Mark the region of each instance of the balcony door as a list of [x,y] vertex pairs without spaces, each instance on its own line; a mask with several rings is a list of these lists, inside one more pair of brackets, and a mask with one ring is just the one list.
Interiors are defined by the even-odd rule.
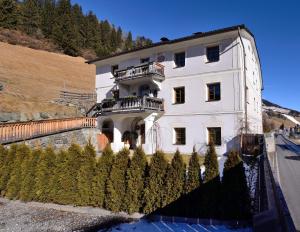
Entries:
[[145,85],[140,86],[139,91],[139,96],[149,96],[150,90],[150,88],[148,84],[143,84]]

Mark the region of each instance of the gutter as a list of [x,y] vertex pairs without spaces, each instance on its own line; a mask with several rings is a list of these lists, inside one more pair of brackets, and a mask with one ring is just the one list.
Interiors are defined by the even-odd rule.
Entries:
[[238,27],[238,34],[241,41],[243,53],[243,66],[244,82],[244,99],[245,99],[244,103],[245,113],[245,125],[246,135],[248,131],[248,117],[247,110],[248,112],[247,107],[247,92],[246,75],[246,57],[245,48],[241,35],[240,31],[240,27]]

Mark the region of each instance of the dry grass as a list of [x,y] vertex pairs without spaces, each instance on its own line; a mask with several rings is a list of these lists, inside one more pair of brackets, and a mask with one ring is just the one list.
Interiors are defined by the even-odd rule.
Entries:
[[4,84],[4,91],[0,92],[1,99],[0,106],[0,112],[22,112],[29,115],[39,112],[46,112],[58,117],[62,116],[66,117],[78,115],[75,108],[71,107],[60,106],[50,102],[59,96],[59,91],[65,88],[69,91],[84,92],[93,92],[95,87],[95,66],[83,63],[86,61],[82,58],[76,58],[60,54],[52,53],[44,51],[40,51],[16,45],[12,45],[0,42],[0,52],[3,56],[0,56],[0,83]]
[[[190,158],[191,158],[191,154],[182,154],[182,156],[183,160],[186,165],[187,166],[188,166]],[[171,163],[172,159],[174,155],[175,154],[169,153],[165,153],[165,157],[168,162]],[[197,156],[199,157],[199,161],[200,165],[203,165],[204,163],[204,156],[202,155]],[[153,155],[147,155],[147,159],[149,163],[150,163],[152,156]]]

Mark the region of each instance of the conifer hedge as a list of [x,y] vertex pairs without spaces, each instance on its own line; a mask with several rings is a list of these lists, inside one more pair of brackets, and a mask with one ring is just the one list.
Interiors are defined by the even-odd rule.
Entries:
[[0,145],[0,187],[1,195],[11,199],[19,199],[23,201],[32,201],[51,202],[61,204],[102,207],[116,212],[123,211],[130,213],[138,212],[151,213],[156,213],[173,216],[231,219],[238,220],[251,218],[249,191],[247,184],[242,160],[237,152],[230,152],[224,167],[223,177],[221,182],[218,165],[217,155],[213,144],[209,145],[205,158],[205,171],[202,179],[199,161],[199,155],[193,150],[187,169],[178,149],[169,164],[162,151],[157,151],[148,162],[142,147],[138,147],[130,159],[129,150],[124,148],[115,155],[110,147],[106,147],[101,156],[97,157],[94,147],[89,141],[83,149],[74,143],[66,150],[61,150],[57,152],[50,146],[45,149],[31,149],[24,144],[12,145],[7,149]]

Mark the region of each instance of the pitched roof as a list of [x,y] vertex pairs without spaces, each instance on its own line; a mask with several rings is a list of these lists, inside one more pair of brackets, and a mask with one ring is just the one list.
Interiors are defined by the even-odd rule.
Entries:
[[180,42],[194,39],[213,35],[232,31],[238,30],[238,28],[246,30],[252,37],[254,37],[250,30],[243,24],[239,25],[238,25],[230,27],[219,29],[201,33],[202,32],[195,33],[192,35],[175,39],[171,40],[154,43],[150,45],[138,48],[133,49],[128,51],[125,51],[113,54],[105,57],[93,59],[93,60],[86,61],[86,63],[91,64],[96,62],[125,54],[130,53],[136,52],[137,51],[155,47],[161,46],[163,45],[176,43]]

